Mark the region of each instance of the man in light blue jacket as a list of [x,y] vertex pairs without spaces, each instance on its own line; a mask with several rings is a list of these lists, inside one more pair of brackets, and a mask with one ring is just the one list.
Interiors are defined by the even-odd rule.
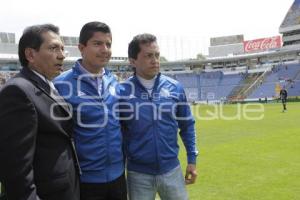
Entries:
[[[135,72],[134,76],[130,78],[122,84],[121,94],[122,98],[120,108],[123,131],[125,153],[127,158],[127,180],[129,196],[131,200],[154,200],[157,192],[162,200],[183,200],[188,199],[185,184],[191,184],[195,182],[197,176],[196,167],[196,159],[197,155],[196,144],[196,139],[194,126],[195,122],[185,96],[184,90],[181,84],[175,80],[163,75],[159,73],[160,65],[160,52],[155,36],[150,34],[142,34],[134,37],[129,46],[128,52],[130,63],[134,68]],[[188,165],[186,169],[185,180],[183,176],[178,158],[178,129],[180,129],[179,134],[186,148]]]
[[99,22],[91,22],[84,25],[80,33],[79,42],[79,49],[83,58],[78,60],[73,68],[59,76],[55,81],[55,85],[60,93],[71,106],[75,123],[74,135],[76,148],[82,172],[80,186],[81,200],[102,200],[123,200],[127,199],[125,178],[124,173],[124,165],[122,149],[122,138],[119,120],[118,119],[119,114],[115,108],[119,101],[118,94],[119,90],[118,83],[112,74],[104,68],[107,64],[111,56],[111,51],[112,37],[110,29],[106,24]]

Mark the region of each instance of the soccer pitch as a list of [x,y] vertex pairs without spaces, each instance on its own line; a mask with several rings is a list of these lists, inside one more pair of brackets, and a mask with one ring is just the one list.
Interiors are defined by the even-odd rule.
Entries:
[[[189,194],[190,200],[300,200],[300,103],[287,103],[288,112],[282,113],[282,105],[278,103],[272,103],[261,106],[248,106],[251,104],[242,104],[218,106],[198,105],[191,107],[196,116],[197,144],[199,152],[197,163],[198,178],[196,184],[187,186]],[[183,170],[185,170],[186,162],[186,155],[181,147],[180,156]],[[255,113],[251,113],[250,108],[259,109],[263,109]],[[259,115],[264,117],[255,120]],[[227,119],[223,116],[227,115]]]
[[[215,106],[199,105],[192,107],[196,119],[197,143],[199,154],[197,161],[197,167],[198,175],[196,184],[187,186],[190,200],[300,200],[300,103],[288,103],[287,107],[288,111],[282,114],[282,104],[271,104],[260,104],[263,106],[251,106],[251,104]],[[186,156],[183,149],[182,143],[180,143],[181,148],[180,155],[183,170],[185,170],[186,164]],[[252,114],[250,109],[254,109],[258,111]]]

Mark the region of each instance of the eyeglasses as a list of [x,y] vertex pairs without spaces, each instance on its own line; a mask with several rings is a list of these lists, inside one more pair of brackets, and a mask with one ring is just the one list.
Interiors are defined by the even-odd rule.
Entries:
[[67,54],[66,53],[64,49],[64,47],[60,46],[51,46],[46,49],[52,53],[58,53],[62,52],[63,54]]

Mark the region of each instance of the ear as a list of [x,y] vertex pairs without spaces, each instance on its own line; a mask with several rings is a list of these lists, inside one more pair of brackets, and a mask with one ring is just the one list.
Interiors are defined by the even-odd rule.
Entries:
[[81,53],[82,56],[83,52],[85,45],[84,45],[80,43],[78,44],[78,48]]
[[135,59],[131,58],[129,58],[129,61],[132,66],[135,67]]
[[29,63],[30,63],[34,62],[35,52],[35,50],[31,48],[25,48],[25,56]]

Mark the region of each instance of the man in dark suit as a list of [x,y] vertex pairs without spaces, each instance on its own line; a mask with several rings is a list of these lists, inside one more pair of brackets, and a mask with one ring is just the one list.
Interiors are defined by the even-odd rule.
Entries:
[[1,129],[0,134],[0,182],[4,185],[8,200],[79,200],[79,177],[80,171],[74,146],[72,132],[72,118],[69,106],[63,100],[56,91],[51,80],[61,72],[64,58],[64,47],[60,37],[58,27],[50,24],[45,24],[28,27],[24,32],[19,42],[19,60],[23,67],[19,74],[15,77],[9,80],[0,92],[0,125]]
[[285,112],[287,110],[286,106],[287,98],[288,94],[286,88],[285,90],[285,86],[284,85],[280,91],[280,98],[282,102],[283,107],[283,111],[281,112]]

